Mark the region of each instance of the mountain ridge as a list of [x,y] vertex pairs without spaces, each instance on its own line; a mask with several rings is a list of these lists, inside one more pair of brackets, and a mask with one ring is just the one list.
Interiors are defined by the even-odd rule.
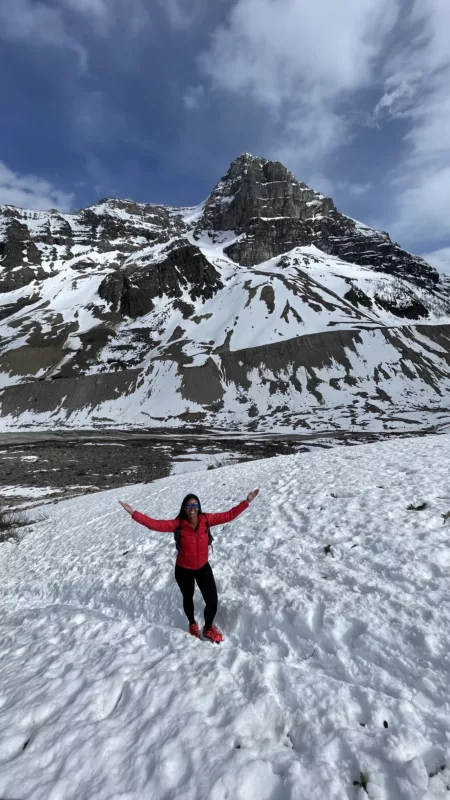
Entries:
[[[201,205],[181,208],[110,198],[71,214],[24,210],[9,206],[0,208],[0,424],[5,428],[21,426],[114,425],[128,413],[125,424],[152,426],[190,420],[206,425],[250,428],[283,426],[325,424],[341,419],[340,406],[360,408],[361,392],[378,404],[370,419],[353,412],[351,425],[387,424],[399,409],[426,419],[418,407],[441,408],[442,393],[450,386],[450,286],[431,265],[394,244],[387,233],[376,231],[338,212],[332,200],[301,182],[280,163],[242,153]],[[239,353],[268,347],[265,359],[248,372],[239,368]],[[323,356],[323,344],[316,340],[322,363],[311,357],[312,342],[306,338],[326,334],[329,350],[339,352],[334,361]],[[354,334],[341,349],[339,334],[353,329]],[[64,381],[70,381],[70,399],[64,402]],[[336,388],[343,381],[347,394]]]

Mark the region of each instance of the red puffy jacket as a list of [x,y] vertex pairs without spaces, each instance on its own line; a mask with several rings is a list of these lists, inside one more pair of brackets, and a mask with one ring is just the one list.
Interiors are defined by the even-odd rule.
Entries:
[[[199,516],[196,530],[186,519],[181,520],[181,533],[180,540],[181,548],[176,561],[179,566],[189,569],[199,569],[207,563],[208,557],[209,538],[207,531],[206,520],[211,527],[232,521],[246,509],[249,505],[247,501],[242,501],[239,505],[226,512],[213,514],[203,513]],[[153,519],[135,510],[131,518],[153,531],[175,533],[180,523],[178,518],[171,520],[159,520]]]

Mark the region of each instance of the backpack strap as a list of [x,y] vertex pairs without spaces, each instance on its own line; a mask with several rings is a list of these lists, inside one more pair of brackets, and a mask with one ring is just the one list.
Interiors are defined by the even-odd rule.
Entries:
[[209,523],[205,514],[205,521],[206,529],[208,536],[208,541],[212,551],[213,553],[213,545],[214,537],[212,536]]
[[[178,524],[176,529],[174,533],[174,539],[176,548],[179,553],[181,550],[181,520],[178,520]],[[201,515],[205,517],[205,523],[206,531],[208,535],[208,543],[213,552],[213,545],[214,537],[212,536],[209,523],[205,515]]]
[[181,522],[182,521],[178,520],[178,524],[174,534],[175,545],[178,553],[181,551]]

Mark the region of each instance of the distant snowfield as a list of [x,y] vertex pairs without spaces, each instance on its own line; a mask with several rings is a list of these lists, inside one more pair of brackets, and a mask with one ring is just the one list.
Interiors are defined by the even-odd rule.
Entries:
[[[283,457],[170,478],[45,507],[48,519],[25,531],[20,544],[0,544],[0,797],[28,800],[285,800],[431,800],[448,797],[450,781],[450,523],[442,518],[450,509],[448,434]],[[132,522],[117,504],[119,498],[157,517],[175,516],[185,492],[198,492],[207,511],[226,509],[242,499],[256,485],[262,494],[236,522],[216,529],[213,563],[220,596],[218,622],[226,637],[220,648],[189,637],[173,572],[175,549],[171,535],[152,533]],[[406,509],[426,503],[422,512]]]
[[217,453],[209,453],[205,454],[196,452],[188,453],[184,456],[176,456],[172,462],[171,471],[171,475],[190,473],[205,470],[214,469],[239,459],[240,457],[239,453],[223,451]]
[[47,496],[58,492],[58,488],[46,487],[13,486],[2,486],[1,491],[3,497],[11,498],[17,496],[35,498],[46,498]]

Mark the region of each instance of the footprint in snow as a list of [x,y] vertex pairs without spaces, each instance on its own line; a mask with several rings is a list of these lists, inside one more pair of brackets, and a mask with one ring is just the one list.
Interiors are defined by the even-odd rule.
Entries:
[[114,714],[120,703],[125,702],[130,695],[130,687],[128,682],[119,678],[103,681],[103,685],[99,688],[97,696],[94,703],[96,714],[99,719],[106,719]]

